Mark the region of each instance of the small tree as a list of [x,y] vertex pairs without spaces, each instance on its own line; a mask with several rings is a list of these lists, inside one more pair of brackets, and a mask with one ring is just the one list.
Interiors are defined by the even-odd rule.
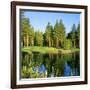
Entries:
[[35,33],[35,45],[38,46],[43,46],[43,33],[38,31]]
[[76,43],[76,28],[75,24],[73,24],[71,34],[72,46],[74,48],[76,48],[75,41]]
[[45,34],[45,38],[46,46],[47,46],[51,47],[52,43],[52,29],[53,29],[50,23],[48,21],[48,25],[46,27]]
[[71,49],[72,47],[72,43],[70,39],[67,39],[65,40],[64,49]]

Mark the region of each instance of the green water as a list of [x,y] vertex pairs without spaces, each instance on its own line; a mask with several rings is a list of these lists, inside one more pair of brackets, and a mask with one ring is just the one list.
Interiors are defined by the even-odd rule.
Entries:
[[80,74],[80,57],[79,52],[76,52],[68,54],[60,54],[62,53],[54,54],[50,54],[52,53],[46,54],[42,54],[37,52],[37,53],[34,52],[31,54],[24,52],[22,52],[21,57],[21,78],[41,78],[56,77],[60,77],[75,76],[79,76]]

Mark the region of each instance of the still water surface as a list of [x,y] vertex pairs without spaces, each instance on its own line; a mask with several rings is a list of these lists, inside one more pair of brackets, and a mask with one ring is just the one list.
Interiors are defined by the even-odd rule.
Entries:
[[54,54],[50,54],[52,53],[46,54],[36,53],[34,52],[31,54],[23,52],[21,56],[22,56],[21,59],[21,78],[41,78],[54,77],[58,77],[73,76],[79,76],[80,74],[80,57],[79,52],[77,52],[66,54],[60,54],[62,53]]

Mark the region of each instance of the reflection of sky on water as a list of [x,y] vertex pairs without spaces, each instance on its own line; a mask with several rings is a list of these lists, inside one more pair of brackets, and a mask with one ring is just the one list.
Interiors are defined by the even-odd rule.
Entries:
[[39,73],[45,73],[46,69],[43,63],[39,68]]
[[[64,76],[70,76],[74,75],[74,76],[78,75],[77,71],[75,72],[74,70],[72,74],[72,71],[71,66],[66,62],[65,61],[65,65],[64,68],[65,66],[64,71]],[[45,65],[43,63],[40,67],[36,66],[38,67],[33,67],[33,71],[37,72],[36,71],[39,73],[41,73],[41,74],[46,72],[47,71]],[[52,73],[51,74],[52,76]]]
[[38,71],[40,73],[45,73],[46,72],[46,68],[44,64],[43,63],[40,67],[36,66],[38,67],[33,67],[33,71],[36,71],[34,72]]
[[[64,68],[65,66],[64,71],[64,76],[69,76],[74,75],[74,76],[78,75],[78,74],[76,69],[76,73],[75,70],[72,74],[72,70],[70,65],[66,62],[65,61],[65,65]],[[47,71],[45,65],[43,63],[39,68],[38,66],[33,68],[33,71],[36,71],[34,72],[38,71],[38,73],[45,73]]]
[[70,65],[66,64],[68,63],[66,61],[64,71],[64,76],[71,76],[71,69]]

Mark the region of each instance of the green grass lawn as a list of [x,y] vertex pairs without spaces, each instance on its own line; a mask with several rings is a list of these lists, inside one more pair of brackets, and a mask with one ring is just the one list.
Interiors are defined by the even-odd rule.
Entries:
[[31,47],[32,46],[28,47],[22,48],[22,51],[25,52],[30,52],[28,53],[34,52],[47,53],[58,53],[58,49],[51,47],[43,47],[33,46]]
[[43,47],[35,46],[31,46],[29,47],[25,47],[20,50],[23,52],[29,52],[27,53],[37,52],[45,54],[46,53],[56,53],[60,52],[64,54],[68,53],[77,52],[75,51],[80,51],[80,49],[71,49],[69,50],[59,49],[52,47]]
[[76,52],[81,50],[79,48],[75,48],[73,49],[67,49],[69,50],[62,49],[58,49],[58,52],[59,50],[62,54],[66,54]]

